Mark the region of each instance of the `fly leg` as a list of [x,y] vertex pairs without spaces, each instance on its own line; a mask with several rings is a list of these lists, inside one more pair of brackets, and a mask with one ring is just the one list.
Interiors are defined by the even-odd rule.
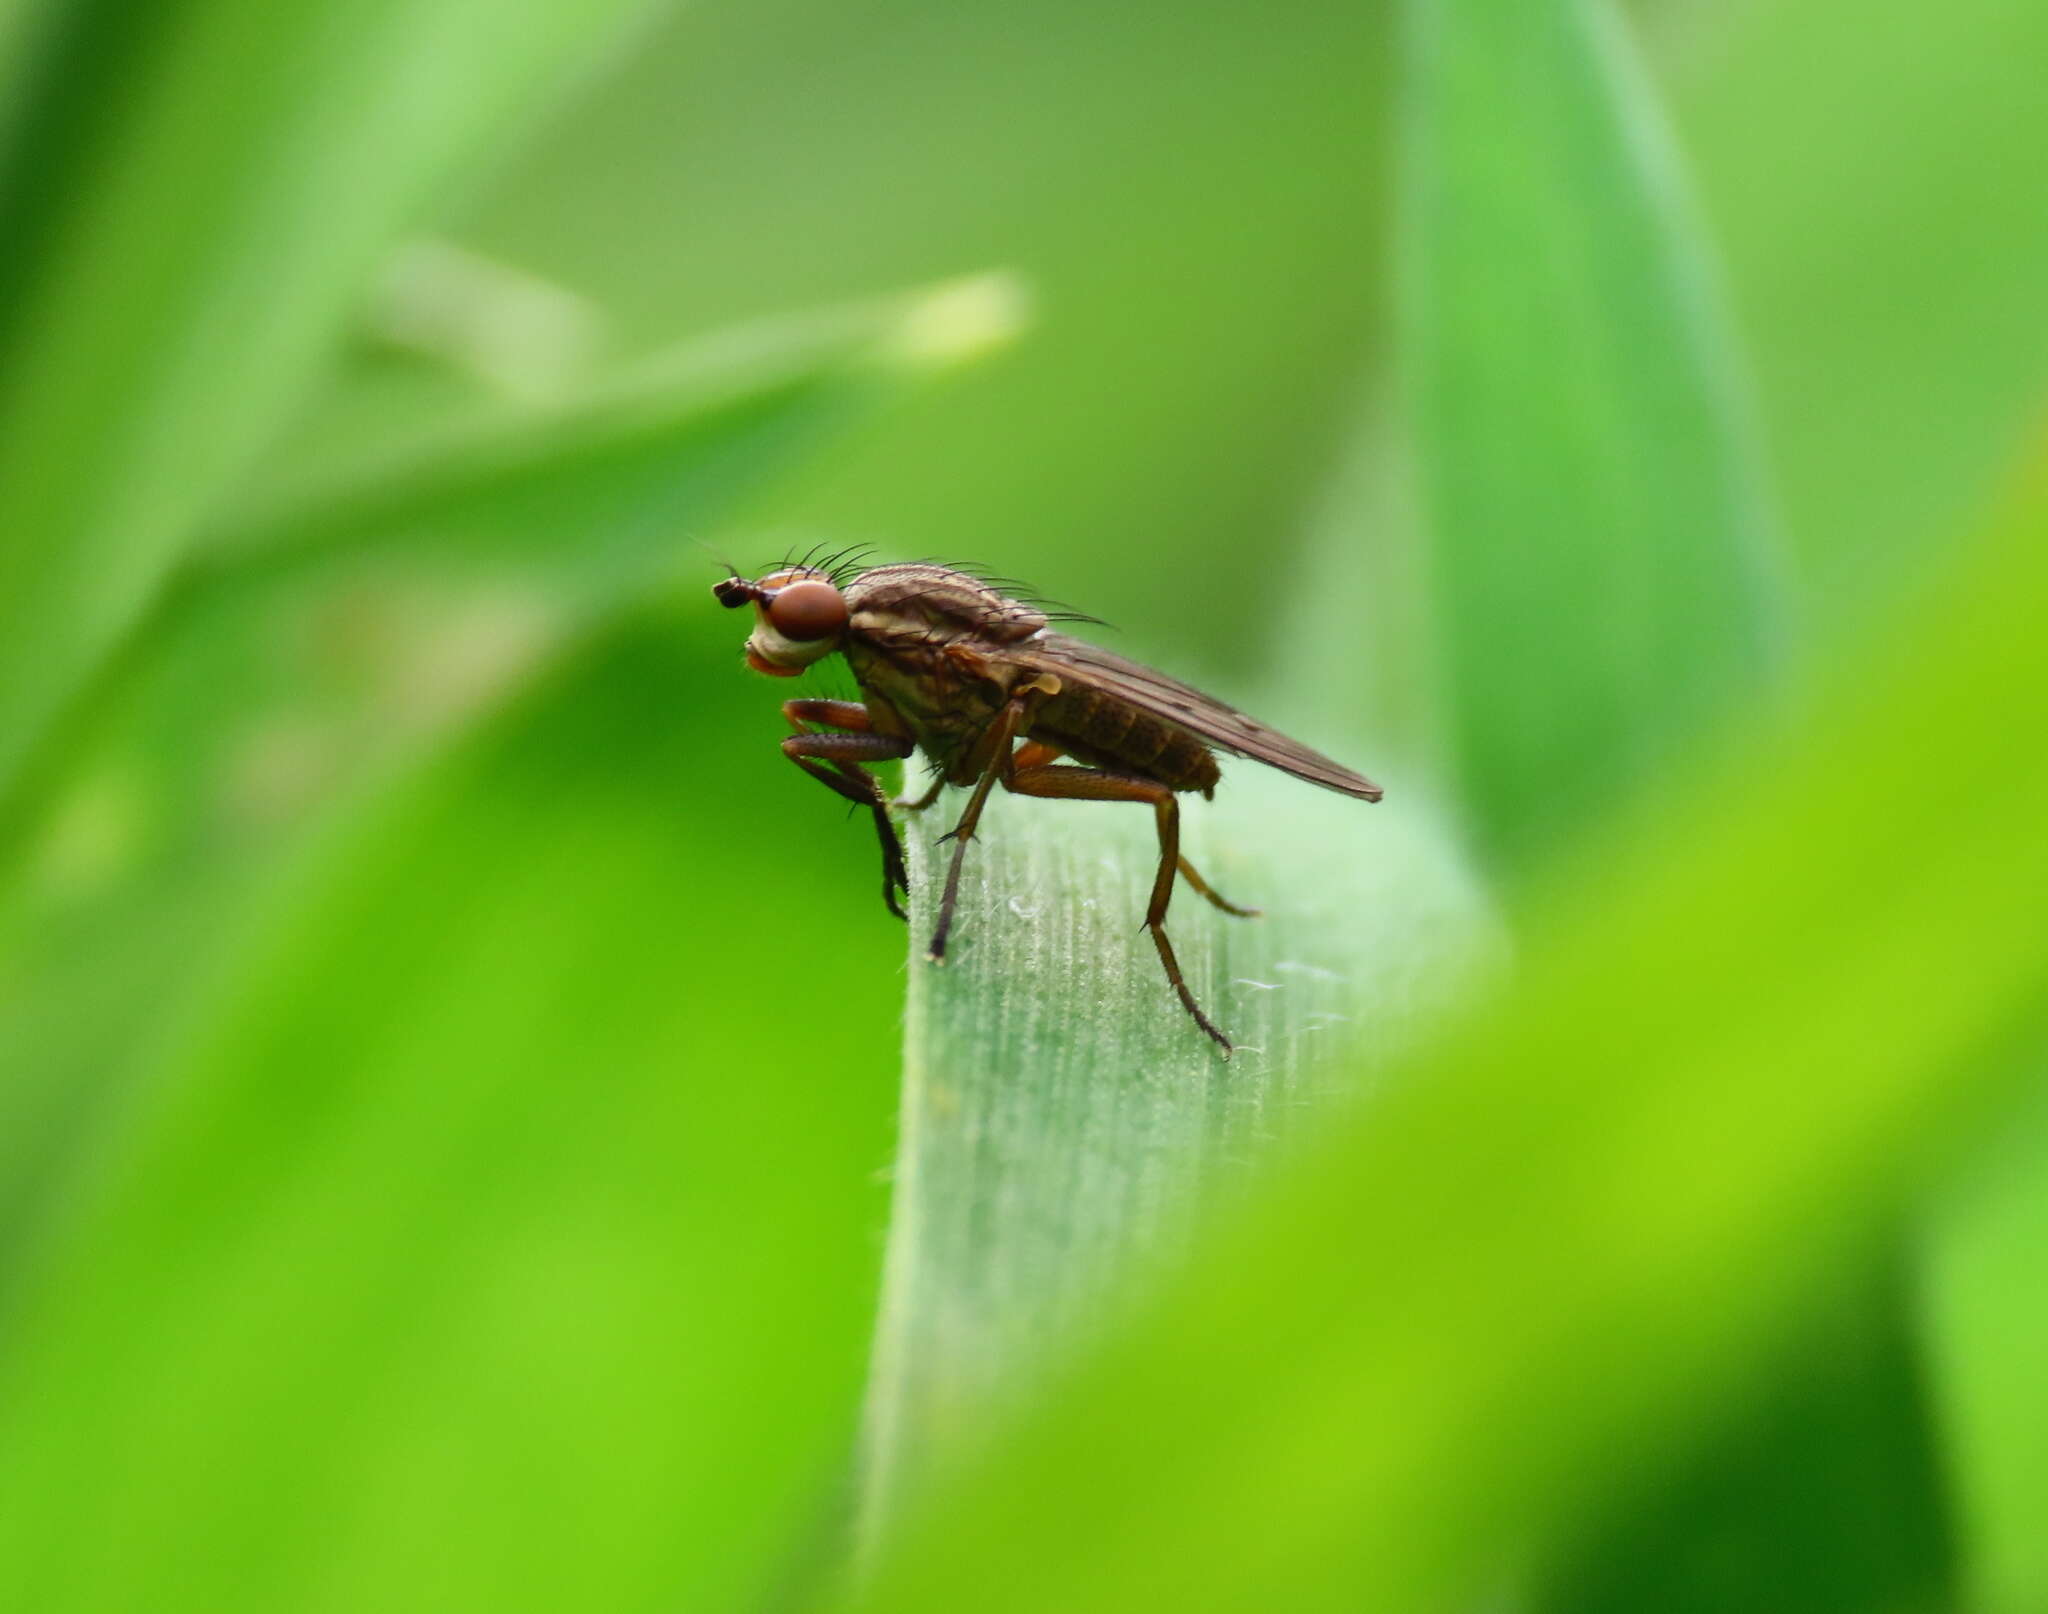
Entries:
[[[1210,886],[1184,855],[1177,858],[1178,872],[1201,897],[1224,912],[1240,917],[1259,917],[1262,910],[1235,905]],[[1042,767],[1063,757],[1067,754],[1050,743],[1034,740],[1018,747],[1013,758],[1013,773]]]
[[[899,839],[888,813],[888,799],[879,782],[861,763],[907,758],[915,747],[908,738],[872,732],[873,714],[859,702],[801,699],[784,702],[784,715],[798,731],[781,742],[783,753],[800,768],[846,799],[871,810],[882,854],[885,904],[898,919],[908,918],[895,893],[900,889],[908,896],[907,872]],[[805,725],[816,722],[852,732],[832,734],[816,733]]]
[[1201,1030],[1219,1045],[1227,1059],[1234,1050],[1232,1042],[1205,1014],[1188,987],[1163,925],[1178,871],[1188,876],[1195,888],[1220,906],[1225,906],[1178,854],[1179,806],[1173,791],[1155,781],[1077,765],[1041,765],[1014,768],[1003,781],[1008,789],[1018,794],[1057,799],[1146,802],[1154,806],[1161,857],[1143,924],[1150,933],[1170,986]]
[[[1013,773],[1016,760],[1011,751],[1015,736],[1028,725],[1032,711],[1043,698],[1059,692],[1059,681],[1046,674],[1015,691],[980,742],[987,750],[987,761],[957,825],[940,839],[955,842],[941,899],[937,925],[926,957],[933,963],[942,963],[955,911],[966,848],[971,840],[991,790],[1000,777],[1006,781]],[[1026,752],[1038,749],[1027,745]]]
[[893,800],[890,805],[895,808],[910,812],[921,812],[933,805],[938,799],[946,783],[943,772],[934,781],[929,789],[923,796],[913,799],[907,796]]
[[1208,884],[1184,855],[1177,859],[1178,871],[1195,892],[1220,910],[1238,917],[1258,917],[1262,913],[1259,909],[1239,906],[1230,902]]

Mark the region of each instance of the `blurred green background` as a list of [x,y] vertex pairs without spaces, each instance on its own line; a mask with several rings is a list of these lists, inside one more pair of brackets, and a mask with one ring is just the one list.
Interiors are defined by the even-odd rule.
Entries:
[[[834,1579],[880,1264],[903,1012],[901,937],[874,903],[870,841],[776,757],[778,691],[744,675],[706,545],[749,567],[816,540],[981,562],[1118,623],[1121,643],[1350,747],[1446,809],[1515,913],[1604,895],[1601,834],[1645,784],[1783,713],[1881,623],[1894,635],[2019,481],[2048,395],[2047,10],[2028,2],[1532,5],[1517,26],[1467,4],[708,4],[12,0],[0,34],[0,1581],[21,1608],[800,1607]],[[2037,1374],[2040,1198],[2023,1116],[1867,1255],[1803,1295],[1771,1362],[1695,1436],[1544,1543],[1502,1598],[1557,1607],[2048,1608]],[[1943,833],[1901,806],[1900,858]]]

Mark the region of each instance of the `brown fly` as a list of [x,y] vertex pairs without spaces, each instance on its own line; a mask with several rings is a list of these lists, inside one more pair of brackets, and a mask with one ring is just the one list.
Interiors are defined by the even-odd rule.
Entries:
[[[782,710],[796,732],[781,743],[785,755],[828,788],[871,811],[881,847],[885,903],[898,918],[906,917],[896,892],[908,895],[907,870],[889,808],[924,809],[950,784],[972,789],[959,821],[928,957],[941,963],[954,917],[964,857],[992,788],[1046,798],[1147,803],[1155,812],[1161,857],[1144,920],[1173,991],[1201,1029],[1229,1054],[1233,1045],[1203,1011],[1188,987],[1163,926],[1177,870],[1202,897],[1230,914],[1251,916],[1212,889],[1178,850],[1180,791],[1211,796],[1220,777],[1216,751],[1259,760],[1311,783],[1371,802],[1383,794],[1372,781],[1183,683],[1050,627],[1054,620],[1090,620],[1030,603],[1016,589],[933,563],[894,564],[860,570],[831,561],[787,563],[756,581],[734,576],[713,586],[722,605],[756,607],[745,659],[759,673],[786,678],[833,652],[846,656],[864,700],[789,699]],[[908,757],[920,749],[934,768],[934,784],[921,799],[892,802],[865,764]]]

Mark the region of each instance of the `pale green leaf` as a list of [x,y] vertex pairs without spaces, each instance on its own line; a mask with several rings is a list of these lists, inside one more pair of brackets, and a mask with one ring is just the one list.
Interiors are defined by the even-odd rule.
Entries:
[[1412,432],[1429,547],[1426,581],[1451,762],[1478,846],[1510,871],[1522,871],[1583,829],[1767,681],[1780,635],[1774,540],[1709,273],[1642,73],[1605,0],[1498,5],[1485,0],[1409,0],[1405,183],[1406,360],[1413,397]]
[[[402,542],[408,564],[468,555],[475,566],[549,576],[575,593],[645,568],[705,523],[703,511],[663,498],[662,488],[757,474],[756,461],[809,444],[914,385],[970,363],[1012,342],[1028,316],[1027,292],[1015,276],[992,273],[958,279],[889,299],[760,321],[638,359],[547,406],[495,406],[406,439],[368,459],[273,481],[237,503],[203,536],[193,567],[212,587],[242,571],[297,567],[347,552]],[[595,544],[584,530],[626,506],[639,513],[626,536]],[[697,476],[678,474],[681,457]]]
[[2043,1284],[2043,1252],[2048,1248],[2048,1104],[2037,1073],[2032,1103],[1938,1203],[1924,1242],[1922,1275],[1933,1393],[1946,1441],[1965,1567],[1963,1581],[1977,1614],[2027,1614],[2048,1607],[2048,1544],[2041,1525],[2048,1512],[2048,1340],[2048,1287]]
[[2048,57],[2048,8],[2022,0],[1959,0],[1934,13],[1910,0],[1804,0],[1799,4],[1700,8],[1708,27],[1675,53],[1669,77],[1675,117],[1726,258],[1728,284],[1749,343],[1761,412],[1806,588],[1802,608],[1815,622],[1850,623],[1899,592],[1939,544],[1983,505],[2036,429],[2048,382],[2048,323],[2039,314],[2048,274],[2048,108],[2038,69]]
[[1500,947],[1485,903],[1426,798],[1369,806],[1244,763],[1232,763],[1212,807],[1192,798],[1184,810],[1183,849],[1231,900],[1262,909],[1253,919],[1224,915],[1182,884],[1167,929],[1196,997],[1239,1046],[1227,1062],[1174,998],[1141,921],[1159,857],[1147,806],[1003,798],[993,801],[967,857],[958,918],[944,967],[924,961],[952,844],[938,841],[965,799],[953,791],[915,826],[901,1146],[866,1434],[864,1532],[871,1541],[924,1474],[1022,1400],[1185,1256],[1198,1214],[1238,1203],[1256,1168],[1300,1145],[1446,1012]]

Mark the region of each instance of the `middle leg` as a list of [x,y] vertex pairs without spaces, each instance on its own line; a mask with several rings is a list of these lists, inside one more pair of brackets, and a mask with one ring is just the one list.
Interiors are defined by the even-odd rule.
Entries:
[[[961,819],[942,839],[955,842],[940,900],[938,919],[926,959],[935,964],[944,962],[947,941],[955,913],[967,845],[972,841],[990,792],[999,778],[1007,782],[1016,769],[1017,759],[1012,750],[1016,736],[1026,728],[1039,701],[1060,691],[1059,681],[1050,675],[1042,675],[1016,689],[980,742],[987,756]],[[1027,753],[1037,747],[1027,744]]]

